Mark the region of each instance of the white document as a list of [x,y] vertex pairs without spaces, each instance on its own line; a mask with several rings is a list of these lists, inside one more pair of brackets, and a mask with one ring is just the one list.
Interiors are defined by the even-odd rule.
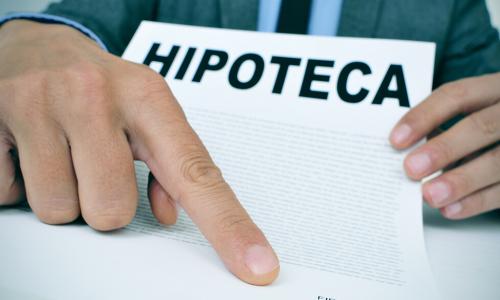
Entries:
[[272,244],[281,261],[281,276],[269,287],[257,287],[241,282],[226,270],[204,238],[186,215],[181,212],[177,225],[166,227],[159,225],[151,214],[146,194],[147,170],[141,162],[136,167],[141,198],[136,218],[124,231],[102,234],[80,225],[48,226],[36,221],[32,214],[2,209],[0,221],[0,298],[17,299],[185,299],[297,300],[438,299],[427,259],[423,239],[421,194],[419,184],[408,180],[403,172],[402,163],[405,153],[394,151],[387,142],[390,129],[405,112],[427,96],[431,90],[434,59],[434,45],[429,43],[348,38],[313,37],[212,29],[143,22],[124,54],[125,59],[143,64],[150,52],[148,65],[165,75],[167,82],[185,111],[190,122],[203,141],[241,202]]
[[[226,271],[222,267],[204,275],[202,281],[176,282],[166,288],[182,292],[187,299],[406,299],[435,299],[437,295],[425,253],[422,227],[421,196],[419,184],[406,178],[402,166],[405,153],[394,151],[388,143],[389,130],[405,112],[427,96],[431,92],[434,58],[434,45],[430,43],[350,38],[312,37],[214,29],[143,22],[124,54],[125,59],[149,65],[164,76],[186,113],[191,124],[203,141],[241,202],[272,244],[281,260],[282,269],[280,278],[270,287],[254,287],[240,282],[227,280]],[[205,273],[197,264],[200,260],[213,259],[209,245],[186,215],[182,213],[177,225],[166,228],[157,224],[150,212],[145,194],[147,169],[139,164],[137,168],[142,198],[137,217],[127,229],[204,248],[207,257],[194,257],[174,264],[178,272]],[[172,246],[172,254],[183,249]]]

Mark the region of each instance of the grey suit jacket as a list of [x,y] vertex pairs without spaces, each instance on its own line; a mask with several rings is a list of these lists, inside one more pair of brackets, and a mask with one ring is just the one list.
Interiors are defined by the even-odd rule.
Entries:
[[[339,36],[343,36],[400,39],[435,42],[437,46],[434,85],[438,86],[446,82],[462,78],[500,71],[500,42],[498,33],[492,26],[484,0],[344,0],[338,33]],[[114,54],[120,55],[133,35],[141,20],[152,20],[173,23],[250,30],[256,30],[259,0],[75,0],[63,0],[62,2],[49,6],[45,12],[51,14],[67,17],[83,24],[100,36]]]

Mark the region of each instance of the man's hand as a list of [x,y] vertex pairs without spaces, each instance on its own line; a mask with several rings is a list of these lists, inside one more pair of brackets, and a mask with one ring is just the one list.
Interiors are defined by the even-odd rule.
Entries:
[[163,78],[145,66],[127,62],[103,51],[92,41],[70,27],[59,25],[47,25],[24,21],[11,21],[0,29],[0,205],[11,205],[23,198],[24,190],[30,206],[41,221],[50,224],[61,224],[71,222],[81,214],[87,223],[96,230],[108,231],[126,226],[134,217],[138,200],[133,159],[145,161],[155,177],[150,180],[149,193],[153,213],[160,222],[166,224],[174,223],[176,218],[175,202],[180,203],[213,246],[230,271],[246,282],[258,285],[268,284],[276,278],[279,271],[278,260],[267,240],[250,218],[238,201],[199,139],[187,122],[182,110],[167,86]]
[[390,140],[395,148],[402,149],[409,147],[429,134],[445,121],[461,113],[467,116],[448,130],[433,138],[410,153],[405,159],[404,166],[409,178],[419,180],[441,169],[446,169],[441,175],[425,183],[422,187],[424,198],[432,207],[439,208],[444,216],[451,219],[462,219],[495,209],[500,207],[500,73],[465,79],[444,85],[431,94],[427,99],[406,114],[398,123],[391,133]]

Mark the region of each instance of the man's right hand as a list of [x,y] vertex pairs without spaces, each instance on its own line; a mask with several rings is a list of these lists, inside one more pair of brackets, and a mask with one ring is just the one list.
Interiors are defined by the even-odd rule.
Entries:
[[91,40],[72,28],[62,25],[50,25],[18,20],[9,22],[0,28],[0,205],[11,205],[24,198],[24,192],[31,208],[41,221],[50,224],[61,224],[71,222],[81,215],[90,226],[97,230],[105,231],[125,227],[134,217],[138,199],[133,159],[145,161],[154,176],[149,191],[153,213],[160,222],[166,224],[174,223],[176,218],[175,201],[183,207],[213,246],[230,271],[243,280],[252,284],[262,285],[272,283],[279,271],[278,260],[267,240],[242,207],[187,121],[181,108],[168,88],[163,78],[145,66],[125,61],[102,50]]

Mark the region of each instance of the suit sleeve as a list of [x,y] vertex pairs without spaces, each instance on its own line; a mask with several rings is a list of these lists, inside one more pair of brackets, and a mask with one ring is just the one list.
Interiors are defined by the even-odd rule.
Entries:
[[435,86],[462,78],[476,76],[500,71],[500,41],[498,31],[492,26],[487,8],[484,0],[456,0],[452,18],[448,30],[448,34],[445,46],[443,58],[438,66],[437,75],[435,82]]
[[64,0],[60,2],[52,4],[43,12],[47,14],[63,17],[77,22],[85,26],[98,36],[112,53],[120,56],[142,20],[154,20],[156,16],[157,4],[157,0],[101,0],[97,1],[93,0]]

